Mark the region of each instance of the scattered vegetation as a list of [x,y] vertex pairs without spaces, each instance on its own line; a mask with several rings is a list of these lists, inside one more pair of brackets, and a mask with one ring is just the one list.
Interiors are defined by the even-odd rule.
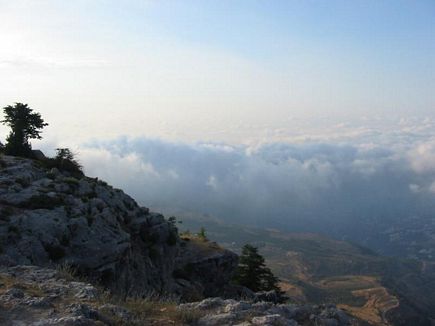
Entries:
[[127,321],[121,319],[117,316],[113,316],[108,308],[107,312],[103,309],[100,310],[104,315],[116,325],[130,325],[135,326],[152,324],[161,325],[195,325],[200,318],[204,316],[204,312],[193,309],[179,309],[177,305],[177,300],[171,297],[166,298],[161,296],[148,295],[143,298],[135,298],[119,299],[106,293],[105,297],[101,295],[100,304],[105,305],[108,303],[116,305],[126,309],[131,316],[131,319]]
[[56,265],[56,270],[58,274],[59,278],[62,278],[69,281],[78,281],[78,269],[73,266],[65,262],[60,264]]
[[60,171],[68,172],[73,178],[79,179],[83,177],[84,175],[81,164],[76,160],[74,153],[70,149],[66,148],[57,148],[56,151],[56,156],[53,158],[45,158],[39,161],[42,166],[48,169],[56,168]]
[[75,155],[70,149],[66,148],[57,148],[56,151],[55,161],[56,161],[60,170],[62,170],[70,172],[74,174],[78,174],[83,175],[82,168],[82,167],[78,161],[76,160]]

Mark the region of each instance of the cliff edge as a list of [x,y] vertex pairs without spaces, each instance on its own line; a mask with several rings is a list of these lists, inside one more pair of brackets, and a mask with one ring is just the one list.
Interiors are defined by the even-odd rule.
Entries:
[[[58,265],[67,265],[77,270],[80,275],[109,289],[114,293],[124,296],[145,296],[151,293],[169,294],[190,300],[193,292],[196,300],[211,295],[219,295],[227,285],[237,264],[237,255],[210,243],[195,244],[180,239],[176,227],[161,215],[139,206],[134,200],[123,192],[95,178],[73,176],[68,172],[45,166],[43,161],[7,156],[1,156],[0,164],[0,265],[5,266],[28,265],[51,267]],[[207,249],[196,250],[199,245]]]

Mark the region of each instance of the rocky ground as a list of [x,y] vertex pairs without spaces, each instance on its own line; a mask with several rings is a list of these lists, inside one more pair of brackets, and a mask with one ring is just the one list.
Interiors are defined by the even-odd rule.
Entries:
[[334,306],[294,305],[277,304],[262,302],[239,301],[228,299],[210,298],[197,302],[178,305],[170,300],[152,299],[118,300],[90,284],[83,282],[76,281],[67,270],[56,270],[32,266],[15,266],[0,269],[0,325],[105,325],[224,325],[329,325],[333,326],[346,325],[352,325],[352,321],[341,311]]

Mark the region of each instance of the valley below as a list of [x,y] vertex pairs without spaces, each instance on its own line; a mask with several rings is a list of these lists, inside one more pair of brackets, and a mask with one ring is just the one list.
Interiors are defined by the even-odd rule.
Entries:
[[263,229],[246,226],[228,224],[209,216],[171,210],[159,209],[165,213],[176,215],[182,221],[179,228],[193,233],[204,227],[210,240],[219,242],[226,248],[238,252],[245,243],[250,243],[258,247],[273,271],[281,280],[281,286],[292,302],[321,304],[328,302],[333,303],[351,315],[361,320],[368,325],[384,326],[403,325],[434,325],[435,317],[435,264],[428,260],[406,259],[382,256],[367,248],[348,242],[335,240],[319,234],[303,233],[288,233],[273,229]]

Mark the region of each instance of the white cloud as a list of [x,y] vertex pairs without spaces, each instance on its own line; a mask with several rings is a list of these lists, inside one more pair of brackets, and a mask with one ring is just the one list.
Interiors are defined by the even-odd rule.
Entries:
[[409,187],[410,191],[414,193],[419,193],[421,190],[421,186],[420,186],[416,184],[410,184]]
[[430,140],[417,145],[415,149],[410,151],[409,155],[409,159],[411,163],[412,168],[418,173],[422,174],[426,173],[435,172],[435,141]]
[[142,204],[153,207],[177,207],[218,216],[225,219],[271,226],[284,226],[289,229],[301,230],[337,232],[345,226],[357,224],[377,216],[387,224],[411,214],[433,214],[435,210],[428,195],[430,191],[435,191],[435,183],[427,185],[427,180],[435,180],[435,171],[429,169],[417,170],[409,159],[407,146],[385,148],[373,142],[358,144],[307,143],[303,144],[271,143],[254,146],[239,146],[207,144],[203,142],[198,144],[178,143],[146,138],[121,138],[111,141],[90,143],[80,151],[83,164],[90,173],[105,179],[130,193]]

